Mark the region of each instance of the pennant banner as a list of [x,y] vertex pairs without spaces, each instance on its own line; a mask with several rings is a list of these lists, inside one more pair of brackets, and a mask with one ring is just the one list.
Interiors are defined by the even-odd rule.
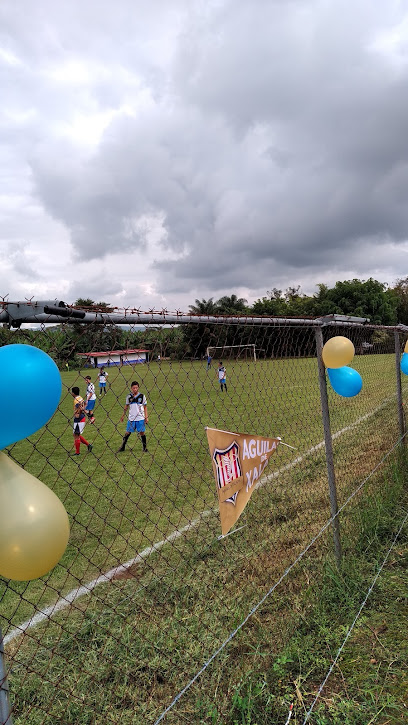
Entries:
[[270,457],[276,450],[281,438],[267,438],[260,436],[229,432],[210,428],[206,428],[207,436],[218,493],[222,534],[226,535],[239,518],[251,496],[255,485],[266,467]]

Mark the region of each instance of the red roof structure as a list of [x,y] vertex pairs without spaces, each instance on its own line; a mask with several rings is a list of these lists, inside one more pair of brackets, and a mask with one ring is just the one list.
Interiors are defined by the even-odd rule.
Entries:
[[126,350],[114,350],[94,352],[78,353],[78,356],[89,357],[96,357],[101,355],[105,355],[104,356],[113,354],[116,355],[124,355],[143,352],[150,352],[146,349],[128,349]]

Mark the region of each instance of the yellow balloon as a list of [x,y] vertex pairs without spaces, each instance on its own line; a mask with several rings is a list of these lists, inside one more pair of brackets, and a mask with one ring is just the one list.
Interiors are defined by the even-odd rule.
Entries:
[[348,338],[341,336],[335,336],[326,342],[322,351],[322,357],[326,368],[336,369],[348,365],[352,360],[355,353],[355,349],[353,343]]
[[408,353],[408,340],[405,344],[404,351],[406,353]]
[[58,497],[43,483],[23,469],[5,454],[0,452],[0,575],[6,578],[21,581],[28,581],[40,577],[49,571],[58,563],[66,548],[69,537],[69,522],[67,512]]

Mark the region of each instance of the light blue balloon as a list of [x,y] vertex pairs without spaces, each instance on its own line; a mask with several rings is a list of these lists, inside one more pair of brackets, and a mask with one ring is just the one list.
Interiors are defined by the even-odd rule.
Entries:
[[1,411],[0,434],[0,450],[31,435],[47,423],[54,413],[60,400],[62,387],[61,378],[58,368],[50,356],[38,348],[29,345],[13,344],[0,347],[0,399]]
[[354,397],[361,391],[363,383],[361,375],[355,370],[347,366],[345,366],[335,369],[327,369],[329,379],[334,391],[339,395],[343,397]]
[[400,366],[401,371],[406,375],[408,375],[408,353],[406,353],[404,352],[401,359]]

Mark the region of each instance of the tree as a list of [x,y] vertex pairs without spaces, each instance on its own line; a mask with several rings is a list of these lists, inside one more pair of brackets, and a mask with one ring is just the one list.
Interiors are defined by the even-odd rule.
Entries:
[[299,285],[286,288],[284,293],[279,288],[274,288],[266,293],[268,296],[256,301],[252,307],[252,312],[256,314],[285,317],[308,316],[312,314],[310,310],[311,308],[312,298],[303,294]]
[[[214,344],[213,340],[215,336],[215,326],[207,323],[200,323],[183,326],[183,332],[184,346],[190,356],[194,358],[202,357],[206,354],[206,350],[209,345]],[[215,315],[218,311],[212,297],[207,300],[205,299],[200,300],[196,299],[194,305],[189,305],[189,309],[191,313],[204,316],[209,315]]]
[[96,304],[95,303],[92,299],[88,298],[79,298],[74,302],[74,306],[79,307],[92,307]]
[[216,308],[218,313],[225,314],[241,314],[247,311],[247,300],[243,298],[238,298],[234,293],[230,296],[224,296],[219,299],[216,303]]
[[312,304],[313,298],[302,293],[300,285],[293,287],[288,287],[285,291],[284,295],[287,305],[287,315],[290,317],[304,317],[313,316],[312,309]]
[[287,303],[281,289],[273,288],[272,291],[267,291],[267,295],[260,299],[256,300],[251,309],[252,312],[257,315],[280,316],[285,316],[287,313]]
[[79,307],[92,308],[99,309],[107,311],[111,311],[113,309],[109,303],[103,301],[95,302],[89,298],[79,298],[75,301],[74,306]]
[[194,305],[189,305],[189,311],[194,314],[207,315],[213,315],[217,313],[217,307],[212,297],[207,300],[203,299],[202,300],[196,299]]
[[397,321],[405,325],[408,325],[408,277],[404,277],[406,278],[397,279],[394,287],[389,292],[395,297],[396,301],[396,309]]
[[[76,351],[81,353],[90,352],[94,350],[109,350],[122,349],[124,335],[121,327],[114,325],[107,325],[91,323],[84,324],[74,323],[72,327],[73,334],[75,338],[75,347]],[[95,303],[91,298],[79,298],[74,303],[75,307],[90,308],[107,312],[111,311],[109,304],[103,301]]]
[[397,299],[390,289],[385,284],[371,278],[365,281],[357,279],[336,282],[335,286],[329,289],[326,285],[319,285],[319,292],[314,296],[310,314],[315,315],[339,314],[367,318],[374,324],[394,325],[396,321]]

